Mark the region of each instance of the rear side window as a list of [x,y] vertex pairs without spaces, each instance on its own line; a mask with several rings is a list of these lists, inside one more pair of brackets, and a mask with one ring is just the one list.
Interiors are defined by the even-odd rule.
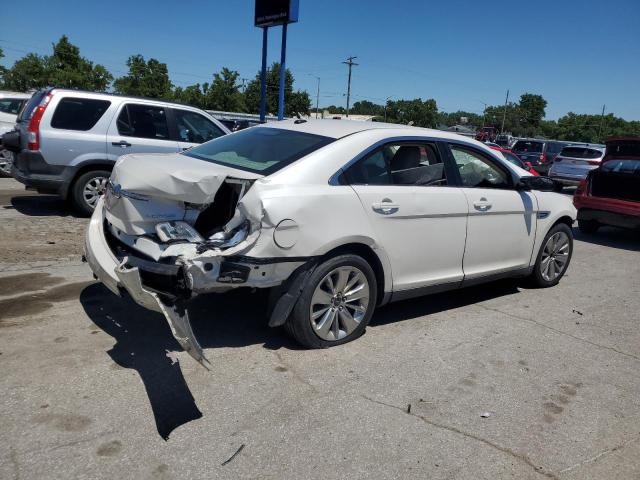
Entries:
[[7,98],[3,99],[0,99],[0,112],[5,113],[16,115],[25,101],[24,99],[16,99]]
[[611,160],[604,163],[601,168],[603,171],[607,172],[624,173],[633,175],[640,176],[640,159],[638,160]]
[[565,157],[584,159],[595,159],[599,158],[603,156],[603,152],[599,151],[599,150],[581,147],[566,147],[561,151],[560,156]]
[[530,141],[526,141],[518,140],[512,149],[513,151],[520,152],[542,153],[544,144],[543,142]]
[[127,104],[121,111],[117,120],[117,126],[119,135],[143,138],[158,139],[164,140],[169,138],[169,134],[165,108],[139,104]]
[[54,113],[51,123],[52,128],[70,130],[83,131],[87,131],[94,127],[110,105],[111,101],[71,97],[61,99]]

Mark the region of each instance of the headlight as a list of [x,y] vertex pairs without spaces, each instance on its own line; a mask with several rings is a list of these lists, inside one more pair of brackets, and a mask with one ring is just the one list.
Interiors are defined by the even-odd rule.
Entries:
[[199,243],[204,241],[203,237],[190,225],[181,221],[172,221],[170,222],[163,222],[156,225],[155,229],[158,236],[163,243],[182,240],[194,243]]

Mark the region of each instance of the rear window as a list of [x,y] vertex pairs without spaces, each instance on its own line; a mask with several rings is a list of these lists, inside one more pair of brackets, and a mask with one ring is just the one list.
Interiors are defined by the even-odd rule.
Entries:
[[20,122],[23,120],[29,120],[32,114],[36,107],[44,98],[47,93],[47,90],[41,90],[33,94],[19,114],[16,121]]
[[560,152],[566,144],[565,143],[555,142],[548,142],[546,152],[552,154],[556,154]]
[[543,142],[530,141],[526,141],[518,140],[512,149],[513,151],[520,152],[542,153],[544,144]]
[[623,173],[634,175],[640,175],[640,159],[636,160],[611,160],[604,163],[601,167],[602,171],[608,172]]
[[218,164],[264,175],[268,175],[279,170],[310,153],[332,142],[335,139],[295,131],[263,127],[257,127],[242,130],[230,135],[223,136],[194,148],[184,153],[185,155]]
[[513,154],[509,152],[504,152],[503,150],[502,154],[505,158],[508,161],[512,164],[524,169],[526,169],[524,164],[523,163],[518,157]]
[[561,151],[560,156],[565,157],[584,159],[595,159],[599,158],[603,156],[603,152],[595,149],[580,147],[566,147]]
[[54,113],[51,123],[52,128],[69,130],[84,131],[90,130],[98,121],[103,115],[111,103],[111,101],[71,97],[61,99]]

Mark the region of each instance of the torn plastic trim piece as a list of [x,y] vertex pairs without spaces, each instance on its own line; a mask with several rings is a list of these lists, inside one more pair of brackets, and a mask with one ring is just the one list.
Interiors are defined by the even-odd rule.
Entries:
[[171,300],[167,297],[144,288],[138,267],[126,268],[127,256],[123,261],[114,271],[127,291],[137,303],[148,309],[162,313],[169,324],[174,337],[185,351],[193,358],[204,367],[208,369],[205,363],[209,363],[204,355],[203,351],[194,334],[191,327],[187,310],[184,301],[180,299]]
[[168,322],[174,337],[185,351],[201,365],[208,370],[207,364],[212,365],[205,356],[202,348],[196,338],[191,327],[187,309],[183,301],[169,302],[159,296],[155,295],[158,305]]
[[297,268],[281,288],[284,292],[277,301],[271,313],[268,325],[274,327],[284,325],[292,311],[301,293],[305,287],[311,275],[317,266],[319,260],[315,258]]

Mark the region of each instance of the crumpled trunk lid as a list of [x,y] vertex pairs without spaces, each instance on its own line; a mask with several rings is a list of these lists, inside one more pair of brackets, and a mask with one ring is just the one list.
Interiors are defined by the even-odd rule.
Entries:
[[250,180],[261,179],[261,175],[227,167],[180,154],[132,154],[121,157],[115,164],[105,200],[107,220],[117,228],[128,235],[140,235],[153,232],[156,224],[165,221],[192,221],[196,218],[188,218],[188,205],[202,206],[212,203],[219,188],[227,178]]

